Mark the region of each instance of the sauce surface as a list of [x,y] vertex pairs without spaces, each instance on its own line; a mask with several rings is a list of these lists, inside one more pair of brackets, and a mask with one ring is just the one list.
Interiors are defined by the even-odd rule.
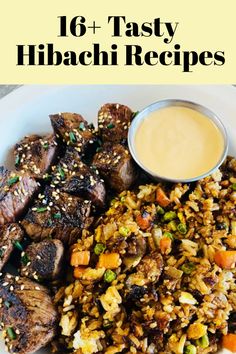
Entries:
[[170,106],[150,113],[141,123],[137,129],[134,142],[137,156],[141,163],[151,171],[163,177],[174,179],[188,179],[197,177],[211,170],[216,165],[220,158],[224,148],[224,140],[222,134],[217,126],[203,114],[193,109],[180,106]]

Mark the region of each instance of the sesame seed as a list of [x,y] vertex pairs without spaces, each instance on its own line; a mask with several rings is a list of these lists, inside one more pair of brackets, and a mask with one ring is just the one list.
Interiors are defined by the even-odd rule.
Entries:
[[14,289],[14,287],[12,286],[10,286],[10,291],[13,291]]
[[40,290],[40,287],[36,286],[35,289],[36,290]]
[[8,282],[4,282],[3,285],[3,287],[5,287],[10,284]]
[[20,278],[21,277],[17,276],[15,278],[16,282],[18,282]]
[[21,285],[20,289],[23,291],[24,289],[24,285]]

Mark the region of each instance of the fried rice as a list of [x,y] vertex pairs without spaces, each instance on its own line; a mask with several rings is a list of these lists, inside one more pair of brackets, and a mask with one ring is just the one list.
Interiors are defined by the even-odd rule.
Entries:
[[[69,283],[58,291],[55,298],[61,317],[60,322],[61,334],[57,340],[64,352],[81,354],[104,353],[108,354],[121,353],[174,353],[178,354],[215,353],[221,346],[221,337],[236,328],[234,322],[236,307],[235,263],[225,268],[216,261],[216,253],[225,250],[236,250],[236,159],[228,158],[218,171],[194,184],[170,184],[152,183],[140,186],[132,191],[124,191],[112,200],[109,209],[99,218],[93,231],[84,230],[82,237],[73,247],[72,252],[89,251],[90,258],[88,266],[78,267]],[[101,255],[118,254],[118,264],[110,268],[101,262]]]

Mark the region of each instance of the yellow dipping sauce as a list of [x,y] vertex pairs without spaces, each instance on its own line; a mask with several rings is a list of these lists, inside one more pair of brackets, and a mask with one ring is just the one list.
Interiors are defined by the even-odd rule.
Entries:
[[206,173],[216,166],[223,152],[224,146],[224,139],[218,127],[205,115],[193,109],[180,106],[170,106],[150,113],[141,123],[136,131],[134,143],[137,156],[140,162],[148,169],[157,175],[171,179],[189,179],[194,178]]

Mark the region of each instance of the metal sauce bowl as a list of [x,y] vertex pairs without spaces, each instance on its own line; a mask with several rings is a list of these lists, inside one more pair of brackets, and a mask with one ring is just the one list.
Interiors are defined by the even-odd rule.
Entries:
[[[132,156],[138,165],[146,172],[156,180],[162,180],[172,182],[182,182],[187,183],[191,182],[196,181],[209,175],[213,173],[223,162],[226,157],[228,150],[228,138],[226,130],[220,119],[218,118],[216,114],[211,111],[207,108],[199,104],[189,101],[182,100],[178,99],[166,99],[164,100],[158,101],[148,106],[138,113],[133,120],[129,129],[128,136],[128,143],[130,152]],[[169,106],[176,106],[189,108],[199,112],[206,116],[209,119],[217,126],[221,133],[224,141],[224,145],[222,153],[216,165],[212,169],[207,171],[202,175],[187,179],[176,179],[163,176],[157,174],[145,167],[139,159],[136,153],[135,146],[135,138],[136,132],[141,123],[150,113]]]

